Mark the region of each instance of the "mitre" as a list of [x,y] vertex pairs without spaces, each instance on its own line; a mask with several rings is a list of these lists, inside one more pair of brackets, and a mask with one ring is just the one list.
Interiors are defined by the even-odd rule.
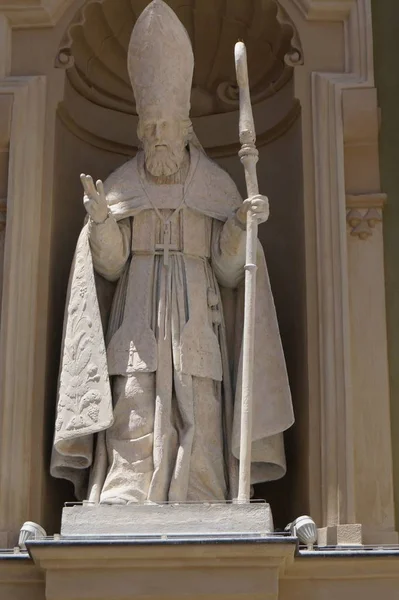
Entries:
[[187,119],[190,111],[190,98],[194,64],[194,59],[191,43],[187,32],[175,13],[163,0],[154,0],[146,8],[139,17],[133,29],[128,50],[128,70],[136,102],[137,114],[143,119],[167,113],[180,119]]

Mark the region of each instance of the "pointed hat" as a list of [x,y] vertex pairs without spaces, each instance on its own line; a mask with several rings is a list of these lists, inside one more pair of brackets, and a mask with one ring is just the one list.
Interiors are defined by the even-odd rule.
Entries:
[[128,70],[136,102],[137,113],[142,118],[149,116],[167,113],[178,118],[187,119],[190,111],[190,98],[194,64],[194,60],[191,43],[187,32],[175,13],[163,0],[154,0],[146,8],[139,17],[133,29],[128,50]]

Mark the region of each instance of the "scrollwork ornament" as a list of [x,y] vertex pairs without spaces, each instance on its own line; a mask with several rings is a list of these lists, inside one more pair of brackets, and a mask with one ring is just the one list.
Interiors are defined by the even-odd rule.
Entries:
[[303,57],[302,50],[293,46],[292,45],[289,51],[285,56],[285,62],[287,66],[294,67],[301,65],[304,63]]
[[304,64],[304,55],[300,38],[299,34],[296,28],[285,9],[278,3],[276,3],[277,9],[277,20],[282,26],[286,26],[290,28],[292,32],[292,35],[290,48],[286,54],[284,59],[286,64],[291,67],[295,67]]
[[69,69],[74,66],[75,61],[73,56],[71,52],[71,48],[65,47],[60,49],[56,57],[54,67],[62,69]]

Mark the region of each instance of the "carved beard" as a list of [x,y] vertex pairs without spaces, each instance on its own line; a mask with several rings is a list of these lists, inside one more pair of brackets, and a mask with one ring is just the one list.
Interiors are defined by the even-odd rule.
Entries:
[[144,143],[145,161],[148,172],[155,177],[167,177],[176,174],[183,164],[185,149],[184,141],[176,142],[172,145],[156,146],[154,144]]

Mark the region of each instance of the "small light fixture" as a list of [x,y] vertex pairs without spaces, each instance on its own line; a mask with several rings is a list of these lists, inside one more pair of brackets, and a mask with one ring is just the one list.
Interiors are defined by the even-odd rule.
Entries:
[[21,528],[18,541],[18,545],[20,549],[26,551],[26,547],[25,543],[27,540],[40,539],[47,537],[46,531],[38,524],[33,522],[28,521],[23,524]]
[[306,545],[308,550],[312,550],[314,545],[317,541],[317,528],[315,523],[309,516],[306,515],[296,518],[292,523],[290,523],[286,526],[285,531],[289,531],[294,537],[297,537],[300,543]]

